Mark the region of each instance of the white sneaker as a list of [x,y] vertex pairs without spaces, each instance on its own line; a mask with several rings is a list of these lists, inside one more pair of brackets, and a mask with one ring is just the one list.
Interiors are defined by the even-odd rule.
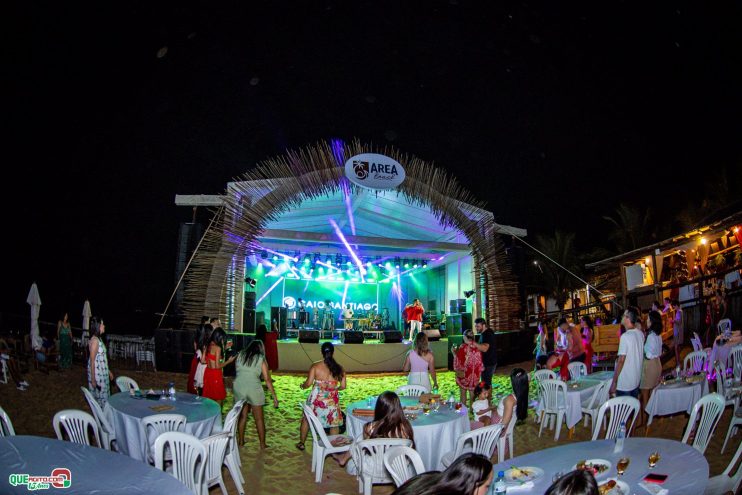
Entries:
[[20,381],[20,385],[25,387],[29,387],[29,385],[27,381],[23,380],[21,383]]
[[21,384],[22,385],[20,385],[16,388],[21,391],[26,391],[26,387]]

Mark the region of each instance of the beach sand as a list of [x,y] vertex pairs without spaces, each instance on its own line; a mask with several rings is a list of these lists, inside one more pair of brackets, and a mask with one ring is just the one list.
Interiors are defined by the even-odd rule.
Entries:
[[[246,481],[245,488],[246,494],[323,494],[327,493],[358,494],[358,482],[338,466],[332,458],[327,458],[322,482],[316,485],[311,468],[311,434],[304,452],[296,450],[300,413],[298,403],[306,398],[308,391],[299,390],[305,376],[279,373],[273,376],[280,403],[278,410],[271,405],[265,407],[268,449],[263,451],[258,448],[254,424],[250,419],[246,431],[246,444],[241,451],[242,469]],[[48,375],[34,370],[25,375],[31,387],[25,392],[18,391],[12,384],[0,385],[0,404],[10,416],[17,434],[54,437],[51,419],[58,410],[69,408],[89,410],[79,386],[86,386],[86,372],[81,364],[75,364],[71,370],[60,372],[53,371]],[[576,426],[573,439],[568,439],[567,428],[563,429],[558,443],[553,440],[553,431],[547,430],[538,438],[538,428],[531,409],[528,418],[515,428],[515,454],[520,455],[574,441],[590,440],[591,432],[580,423]],[[385,374],[363,375],[354,374],[348,377],[348,390],[340,394],[344,410],[346,404],[389,390],[406,383],[405,374]],[[721,473],[729,463],[742,437],[739,433],[731,439],[724,454],[719,454],[732,413],[727,407],[706,452],[712,476]],[[130,366],[112,362],[114,375],[126,375],[136,380],[142,389],[161,388],[172,380],[178,390],[185,390],[187,376],[183,374],[132,370]],[[681,440],[687,421],[687,414],[678,414],[674,416],[655,420],[651,427],[650,436]],[[509,373],[513,366],[497,369],[494,393],[509,393]],[[439,377],[440,392],[446,396],[455,389],[453,372],[441,370]],[[374,494],[387,494],[393,492],[393,486],[374,485]],[[224,477],[229,493],[236,494],[234,483],[225,469]],[[231,393],[223,405],[223,414],[232,406]],[[521,365],[529,371],[533,369],[532,362]],[[639,430],[633,436],[644,436],[644,430]],[[212,494],[220,493],[218,486],[211,489]],[[231,379],[227,378],[227,389],[231,387]],[[532,386],[532,396],[536,393]]]

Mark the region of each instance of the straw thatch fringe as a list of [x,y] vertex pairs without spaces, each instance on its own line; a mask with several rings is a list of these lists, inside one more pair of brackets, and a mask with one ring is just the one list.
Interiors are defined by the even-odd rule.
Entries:
[[355,140],[340,151],[323,142],[267,160],[237,178],[224,197],[224,208],[216,212],[219,216],[205,235],[201,248],[194,258],[185,280],[185,289],[182,307],[187,325],[196,325],[202,315],[226,317],[227,269],[234,258],[241,259],[259,249],[258,241],[267,224],[286,212],[299,207],[304,201],[331,194],[340,189],[353,193],[361,190],[344,176],[344,163],[349,157],[362,153],[381,153],[394,159],[405,167],[406,178],[396,191],[413,204],[428,207],[442,225],[459,229],[470,241],[476,272],[481,272],[487,301],[487,317],[493,329],[518,329],[520,307],[516,282],[513,276],[492,216],[482,215],[475,209],[484,207],[447,172],[429,163],[390,147],[378,148]]

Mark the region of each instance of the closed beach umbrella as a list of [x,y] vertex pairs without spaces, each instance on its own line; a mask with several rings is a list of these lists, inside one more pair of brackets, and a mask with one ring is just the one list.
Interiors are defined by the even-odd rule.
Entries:
[[82,312],[82,328],[85,332],[89,330],[89,324],[92,314],[90,305],[89,300],[85,300]]
[[40,333],[38,321],[40,311],[40,307],[42,303],[39,294],[37,284],[34,282],[31,287],[27,298],[27,302],[31,308],[31,328],[30,332],[31,344],[33,349],[41,349],[43,342],[40,336]]

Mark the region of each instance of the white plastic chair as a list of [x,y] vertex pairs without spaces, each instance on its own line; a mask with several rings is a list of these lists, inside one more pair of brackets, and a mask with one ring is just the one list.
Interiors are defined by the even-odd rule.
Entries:
[[310,407],[303,403],[302,404],[303,411],[309,425],[313,440],[312,463],[312,472],[315,472],[315,482],[319,483],[322,479],[322,475],[326,456],[334,453],[347,452],[351,449],[352,444],[341,446],[333,446],[331,442],[335,439],[344,437],[352,441],[350,437],[343,435],[333,435],[329,436],[325,433],[324,429],[319,420]]
[[566,384],[560,380],[552,379],[548,379],[538,382],[540,387],[543,400],[543,407],[539,431],[540,438],[544,424],[549,417],[550,425],[554,424],[551,420],[550,416],[556,417],[556,429],[554,438],[557,442],[560,435],[561,427],[566,415],[567,403],[567,389]]
[[691,340],[694,352],[697,351],[703,351],[703,346],[700,338],[696,332],[694,332],[694,336]]
[[53,419],[53,424],[54,430],[59,440],[65,440],[62,429],[66,432],[70,442],[91,446],[92,444],[88,433],[91,428],[98,447],[102,446],[97,425],[95,419],[89,414],[81,410],[67,409],[57,412]]
[[[611,413],[610,414],[606,431],[605,439],[616,439],[621,423],[626,423],[626,427],[627,437],[629,437],[641,407],[638,399],[630,396],[621,396],[612,398],[602,404],[598,412],[597,418],[593,426],[593,430],[592,441],[597,440],[600,434],[601,426],[607,413]],[[631,424],[628,423],[631,417]]]
[[[538,388],[537,391],[537,403],[541,404],[543,400],[541,389],[539,385],[540,382],[547,379],[551,379],[555,380],[559,377],[556,373],[551,370],[544,369],[534,371],[534,379],[536,382]],[[539,422],[540,418],[538,414],[534,414],[534,422]]]
[[142,420],[142,425],[145,433],[145,437],[147,453],[147,459],[152,463],[152,450],[155,440],[162,434],[168,432],[183,432],[187,420],[186,416],[178,414],[157,414],[144,417]]
[[731,418],[729,428],[722,447],[721,452],[723,454],[729,439],[733,434],[736,434],[736,429],[742,425],[742,409],[735,412]]
[[240,467],[242,463],[239,454],[239,448],[236,441],[236,433],[238,420],[245,401],[242,400],[235,403],[233,407],[226,416],[222,429],[223,432],[230,432],[229,441],[224,462],[227,467],[239,494],[244,495],[244,486],[245,480],[242,474]]
[[514,443],[513,434],[515,425],[517,421],[516,411],[517,413],[517,405],[513,409],[512,416],[508,424],[504,434],[500,435],[497,441],[498,463],[504,462],[505,458],[505,451],[508,450],[510,459],[514,457]]
[[85,387],[80,387],[90,408],[99,430],[100,437],[102,442],[102,447],[107,450],[116,450],[113,446],[116,441],[116,437],[114,428],[109,422],[99,405],[90,391]]
[[0,383],[7,384],[8,382],[8,367],[6,361],[7,360],[1,357],[0,358],[0,370],[2,373],[2,378],[0,378]]
[[733,370],[734,380],[739,383],[742,379],[742,345],[736,345],[730,350],[729,355],[727,361],[731,361]]
[[222,467],[226,461],[225,457],[230,439],[230,431],[223,431],[223,432],[212,435],[200,441],[207,450],[206,461],[202,490],[203,495],[208,495],[210,487],[216,484],[219,485],[223,495],[228,495],[222,474]]
[[0,406],[0,437],[5,436],[14,436],[15,432],[11,421],[8,415],[4,409]]
[[356,442],[352,445],[351,451],[353,460],[357,468],[357,475],[359,483],[359,493],[363,493],[363,495],[372,495],[372,484],[392,483],[393,481],[384,464],[384,456],[386,451],[394,447],[411,447],[413,441],[408,439],[386,438],[376,438],[363,440]]
[[136,381],[128,377],[124,376],[118,376],[116,379],[116,384],[121,392],[129,393],[131,389],[132,390],[139,390],[139,387]]
[[721,364],[717,362],[714,367],[716,375],[716,392],[725,398],[725,407],[730,405],[734,407],[733,411],[737,410],[739,406],[739,396],[736,391],[727,387],[725,371]]
[[202,488],[206,463],[207,450],[200,440],[193,436],[182,432],[168,431],[158,436],[154,443],[154,459],[156,468],[165,471],[165,453],[168,452],[172,460],[172,475],[181,482],[195,495],[202,495]]
[[730,319],[723,319],[718,322],[717,327],[717,334],[722,335],[732,330],[732,323]]
[[422,395],[430,392],[428,388],[422,385],[416,385],[404,385],[397,388],[395,392],[398,396],[405,396],[418,397]]
[[691,370],[694,372],[699,372],[704,370],[707,358],[706,354],[703,350],[699,350],[687,354],[684,359],[684,370]]
[[728,492],[737,493],[742,486],[742,462],[733,475],[733,470],[742,457],[742,444],[741,442],[732,460],[723,473],[708,480],[704,494],[707,495],[716,495],[723,494]]
[[[583,376],[587,375],[587,366],[582,362],[573,362],[568,364],[568,369],[570,376],[570,380],[575,380]],[[580,371],[582,370],[582,376]]]
[[498,423],[460,434],[457,439],[455,450],[447,453],[441,458],[441,464],[444,469],[448,467],[456,459],[461,455],[465,453],[473,453],[483,455],[488,459],[492,457],[496,443],[503,429],[504,425]]
[[396,486],[400,486],[410,479],[425,472],[425,468],[422,460],[417,451],[410,447],[402,446],[390,448],[384,455],[384,465],[390,474]]
[[[687,443],[693,430],[695,429],[695,436],[692,446],[703,455],[725,408],[725,398],[719,394],[713,393],[704,396],[694,404],[686,430],[682,440],[683,443]],[[700,416],[700,421],[697,428],[695,428],[700,409],[704,409]]]
[[151,363],[153,369],[156,373],[155,353],[150,350],[136,350],[136,361],[137,369],[141,368],[140,367],[140,363]]
[[581,404],[581,410],[584,417],[584,426],[588,427],[588,418],[590,419],[591,425],[594,429],[595,420],[600,408],[600,406],[608,400],[609,383],[604,381],[594,388],[594,392],[588,400]]

